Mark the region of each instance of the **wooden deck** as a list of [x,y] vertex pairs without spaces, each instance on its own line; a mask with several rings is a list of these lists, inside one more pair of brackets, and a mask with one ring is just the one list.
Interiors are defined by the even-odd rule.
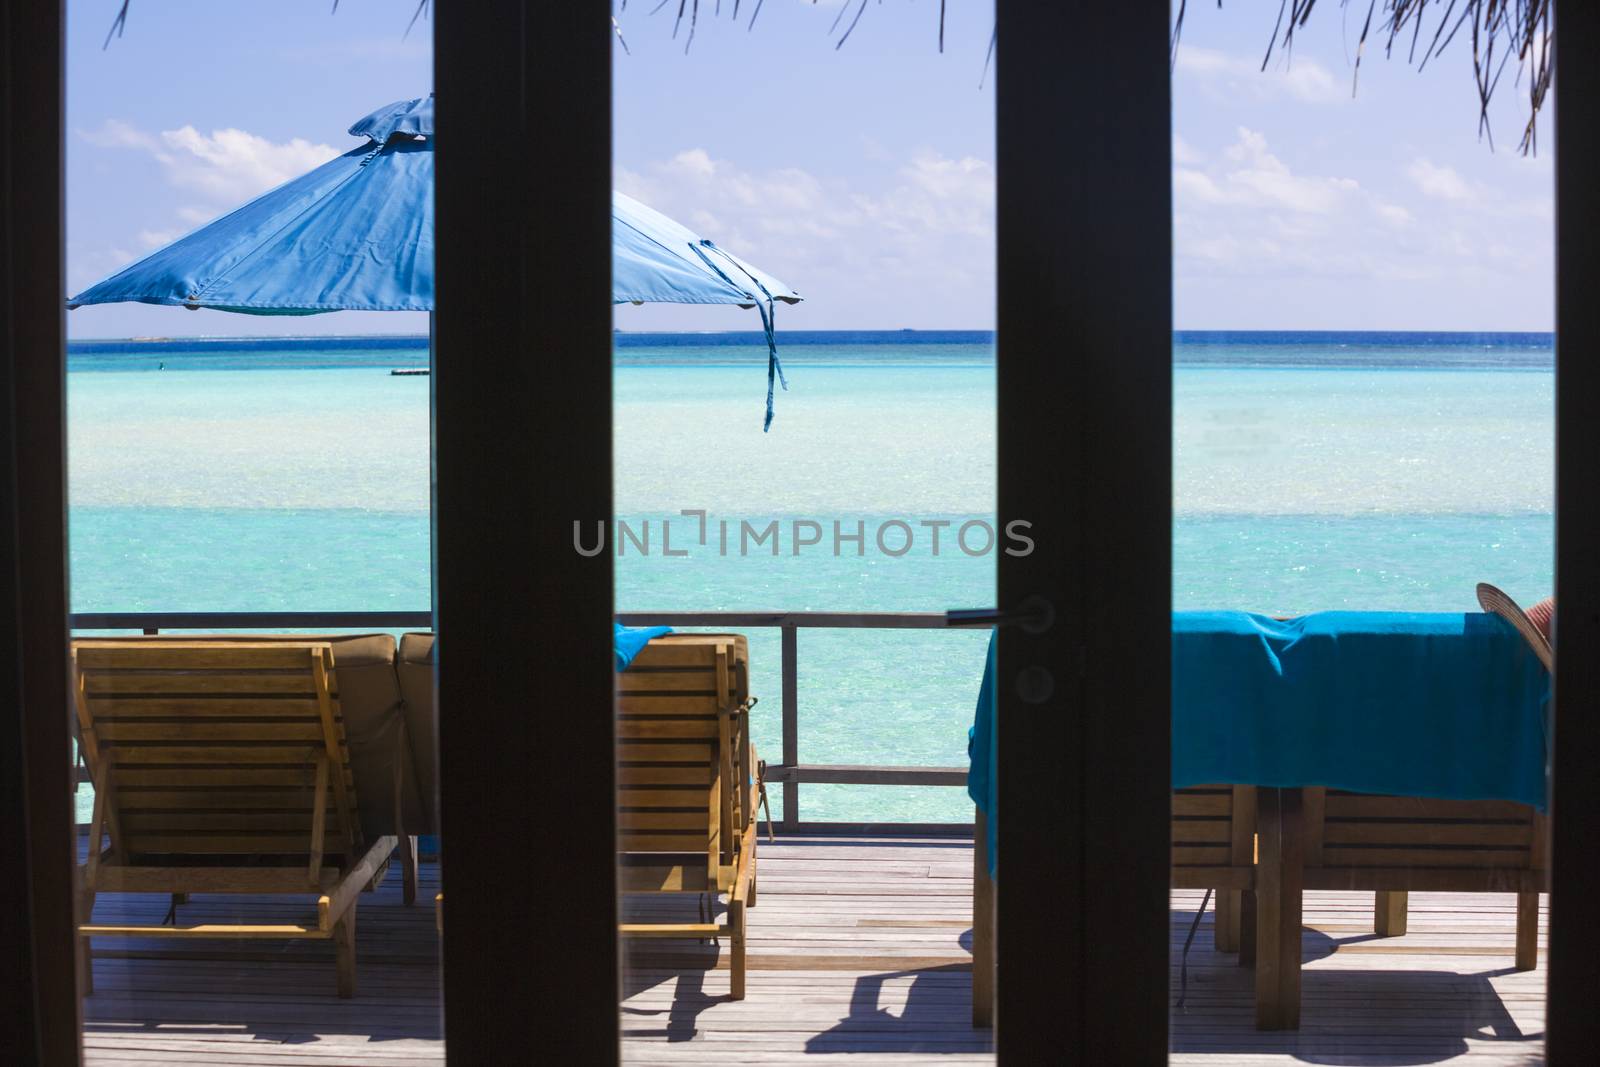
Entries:
[[[701,969],[718,955],[714,946],[658,942],[632,944],[622,1021],[626,1061],[633,1064],[869,1061],[960,1064],[992,1062],[988,1034],[970,1029],[970,844],[932,840],[791,838],[760,849],[758,906],[751,912],[749,997],[738,1004],[726,1000],[728,971]],[[1208,914],[1190,956],[1187,1010],[1173,1015],[1174,1062],[1217,1064],[1428,1064],[1462,1059],[1476,1065],[1542,1063],[1544,972],[1512,973],[1513,897],[1414,893],[1408,935],[1379,941],[1371,933],[1370,894],[1307,894],[1303,1028],[1297,1034],[1254,1031],[1251,974],[1212,950]],[[187,1064],[411,1067],[442,1062],[437,940],[428,906],[403,907],[393,873],[376,896],[363,899],[359,914],[360,989],[352,1001],[334,998],[332,948],[328,943],[149,942],[104,940],[96,947],[96,994],[86,1002],[86,1044],[90,1064]],[[166,908],[162,899],[106,896],[96,918],[157,922]],[[184,922],[233,916],[238,899],[198,897],[183,910]],[[1200,893],[1175,893],[1171,932],[1176,960]],[[256,914],[286,922],[294,906],[281,900],[249,901]],[[424,865],[422,899],[431,901],[438,871]],[[645,907],[671,907],[658,897]]]

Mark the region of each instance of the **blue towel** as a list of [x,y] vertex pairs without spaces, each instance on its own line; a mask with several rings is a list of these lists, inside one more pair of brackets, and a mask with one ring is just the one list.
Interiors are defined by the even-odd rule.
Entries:
[[1236,612],[1176,612],[1172,640],[1173,716],[1173,786],[1218,782],[1279,786],[1324,786],[1363,792],[1460,799],[1505,799],[1545,808],[1546,712],[1550,689],[1548,674],[1516,630],[1497,616],[1483,614],[1324,612],[1284,621]]
[[996,642],[992,634],[977,703],[974,726],[970,728],[968,741],[969,771],[967,789],[968,795],[988,819],[988,864],[992,875],[997,870],[996,797],[997,767],[997,747],[995,742],[994,679],[996,659]]
[[628,628],[614,623],[614,645],[616,668],[618,672],[623,672],[648,642],[652,639],[672,632],[670,627],[662,626],[639,628]]
[[[1325,612],[1285,621],[1239,612],[1175,612],[1172,635],[1172,784],[1174,788],[1209,783],[1289,787],[1324,786],[1361,792],[1461,799],[1505,799],[1546,808],[1548,674],[1521,636],[1497,615]],[[990,817],[991,871],[995,865],[995,648],[993,639],[969,737],[969,795]]]

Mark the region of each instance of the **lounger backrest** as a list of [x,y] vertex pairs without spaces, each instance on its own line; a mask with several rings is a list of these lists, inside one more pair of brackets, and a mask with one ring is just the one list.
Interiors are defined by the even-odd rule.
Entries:
[[435,713],[434,670],[435,636],[431,633],[407,633],[401,636],[395,662],[405,724],[421,807],[419,820],[406,822],[411,833],[437,833],[437,719]]
[[72,647],[78,723],[85,756],[96,790],[96,820],[110,832],[112,851],[120,856],[358,855],[362,844],[356,793],[333,676],[334,656],[329,643],[205,642],[81,640]]
[[741,808],[735,783],[743,761],[735,761],[736,736],[742,732],[740,711],[748,701],[748,653],[744,638],[737,635],[672,635],[651,641],[618,678],[617,717],[618,755],[618,849],[626,856],[655,853],[702,856],[698,868],[687,860],[650,866],[649,858],[625,866],[624,887],[693,891],[719,885],[731,864]]

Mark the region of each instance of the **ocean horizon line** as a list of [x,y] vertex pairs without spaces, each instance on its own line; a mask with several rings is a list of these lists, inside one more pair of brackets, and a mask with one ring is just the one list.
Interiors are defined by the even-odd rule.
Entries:
[[[1545,331],[1358,330],[1174,330],[1174,345],[1272,346],[1447,347],[1553,347],[1554,333]],[[166,337],[78,338],[67,341],[68,353],[95,354],[174,352],[198,349],[297,351],[304,350],[418,350],[428,348],[427,334],[338,334],[334,335]],[[865,330],[779,330],[780,346],[853,345],[993,345],[995,330],[965,329],[898,328]],[[765,336],[759,331],[633,331],[613,330],[615,348],[686,347],[730,347],[765,344]]]

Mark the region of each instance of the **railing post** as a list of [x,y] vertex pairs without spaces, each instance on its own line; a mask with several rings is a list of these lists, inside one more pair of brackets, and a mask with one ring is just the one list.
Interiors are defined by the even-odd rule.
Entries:
[[[797,642],[798,628],[793,622],[785,622],[781,628],[781,675],[782,763],[788,769],[799,765],[797,698]],[[792,777],[786,777],[782,784],[782,813],[780,824],[785,833],[797,832],[799,820],[799,782]]]

